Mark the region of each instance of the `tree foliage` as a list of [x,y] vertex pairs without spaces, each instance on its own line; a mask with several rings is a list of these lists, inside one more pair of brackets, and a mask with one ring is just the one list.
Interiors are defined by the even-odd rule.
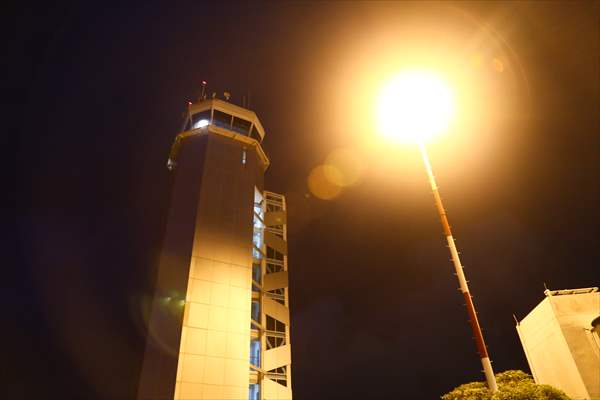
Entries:
[[496,374],[496,378],[498,385],[498,392],[493,394],[488,390],[487,385],[483,382],[472,382],[461,385],[441,397],[442,400],[572,400],[565,393],[551,386],[547,385],[536,384],[529,374],[519,370],[510,370]]

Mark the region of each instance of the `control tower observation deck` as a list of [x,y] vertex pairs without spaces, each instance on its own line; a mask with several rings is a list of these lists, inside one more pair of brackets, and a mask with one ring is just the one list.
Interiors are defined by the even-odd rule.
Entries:
[[219,99],[209,99],[190,104],[182,131],[176,136],[166,164],[173,175],[171,202],[159,262],[155,288],[147,318],[147,340],[137,396],[138,400],[173,399],[291,399],[291,361],[288,283],[286,205],[284,196],[264,190],[264,174],[270,161],[260,145],[266,133],[255,112]]

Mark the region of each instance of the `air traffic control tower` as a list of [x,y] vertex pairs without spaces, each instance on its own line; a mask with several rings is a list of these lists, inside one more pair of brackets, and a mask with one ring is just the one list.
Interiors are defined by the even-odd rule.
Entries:
[[285,198],[281,195],[263,190],[263,176],[270,162],[260,145],[266,134],[255,113],[226,101],[214,98],[191,104],[182,132],[176,136],[167,165],[173,175],[170,209],[157,273],[156,286],[148,319],[148,334],[137,396],[138,400],[179,399],[236,399],[291,399],[291,366]]

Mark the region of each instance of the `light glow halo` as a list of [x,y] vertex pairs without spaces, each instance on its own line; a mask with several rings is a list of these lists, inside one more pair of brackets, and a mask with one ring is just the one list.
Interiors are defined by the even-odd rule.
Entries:
[[455,112],[454,94],[450,88],[437,74],[423,70],[407,70],[390,79],[380,92],[377,104],[377,121],[382,135],[397,142],[412,143],[424,143],[447,128],[454,116]]

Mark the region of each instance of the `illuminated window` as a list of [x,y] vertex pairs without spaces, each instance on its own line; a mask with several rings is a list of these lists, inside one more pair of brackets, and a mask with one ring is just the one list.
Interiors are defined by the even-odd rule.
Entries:
[[260,400],[260,385],[255,383],[249,385],[249,400]]
[[253,224],[254,228],[253,237],[253,256],[254,260],[259,261],[262,259],[262,250],[264,234],[264,228],[265,226],[263,221],[264,217],[264,213],[262,207],[263,197],[260,191],[255,186],[254,205],[254,213]]
[[263,202],[263,197],[260,191],[255,186],[254,203],[254,210],[255,214],[258,214],[259,218],[263,219],[264,215],[262,206]]
[[257,227],[255,226],[253,234],[253,242],[254,246],[258,249],[262,249],[263,237],[263,230],[261,226]]
[[210,110],[206,110],[193,114],[192,117],[192,124],[191,129],[196,129],[207,125],[210,123],[211,115],[210,116],[211,112]]
[[252,279],[256,282],[260,284],[262,284],[262,274],[261,267],[260,263],[253,263],[252,272]]
[[260,368],[260,340],[257,338],[253,338],[251,339],[250,348],[250,364],[258,368]]

